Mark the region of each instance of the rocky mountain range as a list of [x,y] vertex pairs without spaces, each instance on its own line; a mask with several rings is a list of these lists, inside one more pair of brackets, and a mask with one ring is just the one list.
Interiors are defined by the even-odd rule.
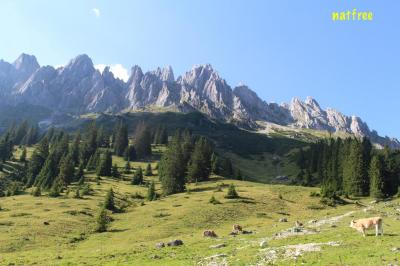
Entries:
[[171,67],[160,68],[144,73],[139,66],[132,66],[129,80],[125,82],[115,77],[108,66],[101,72],[96,69],[91,59],[86,55],[80,55],[71,60],[67,65],[57,68],[50,66],[40,66],[34,55],[21,54],[12,64],[0,59],[0,105],[9,105],[28,104],[44,107],[56,112],[72,114],[76,115],[95,112],[109,112],[114,113],[139,110],[157,110],[165,108],[183,112],[199,111],[214,119],[219,119],[248,128],[256,128],[260,126],[256,121],[264,121],[295,128],[306,128],[336,132],[345,132],[360,137],[369,137],[373,142],[383,145],[399,148],[400,142],[396,139],[379,136],[377,132],[369,129],[368,125],[357,116],[347,116],[331,108],[323,110],[315,100],[309,97],[304,101],[294,97],[290,103],[279,104],[266,102],[258,97],[256,93],[243,84],[233,88],[209,65],[198,65],[176,79]]

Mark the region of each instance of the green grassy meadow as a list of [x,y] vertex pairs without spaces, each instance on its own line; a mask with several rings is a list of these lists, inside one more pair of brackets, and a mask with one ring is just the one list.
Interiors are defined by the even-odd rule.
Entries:
[[[345,205],[334,207],[322,205],[319,197],[311,197],[310,192],[318,192],[318,188],[266,184],[224,179],[214,175],[210,181],[188,185],[188,191],[149,202],[140,197],[146,195],[147,187],[130,185],[132,174],[124,175],[122,180],[102,177],[99,184],[95,181],[95,174],[88,172],[85,176],[93,191],[80,199],[74,198],[75,185],[71,186],[69,193],[64,192],[60,198],[51,198],[47,196],[34,197],[29,194],[0,198],[0,265],[382,265],[395,264],[400,257],[400,253],[390,250],[400,246],[400,199],[372,204],[370,198],[362,198]],[[96,216],[106,192],[111,186],[115,191],[117,206],[124,207],[124,211],[110,214],[113,220],[107,233],[94,233]],[[384,217],[385,236],[377,238],[370,233],[365,239],[348,225],[352,218],[378,216]],[[302,221],[310,234],[290,234],[283,237],[275,235],[294,227],[295,220]],[[155,248],[156,243],[168,241],[181,238],[185,245],[176,247]],[[227,185],[235,183],[240,199],[225,199]],[[239,224],[252,234],[229,235],[233,224]],[[290,253],[294,245],[316,243],[316,250],[305,252],[301,248]],[[212,239],[203,237],[202,232],[207,229],[214,230],[219,237]],[[147,181],[151,179],[155,181],[158,194],[160,190],[156,169],[151,177],[144,177]],[[162,153],[163,147],[155,147],[155,160],[150,161],[154,169],[157,162],[157,153]],[[113,162],[123,169],[125,162],[121,157],[113,157]],[[145,167],[148,162],[131,162],[132,168]],[[213,195],[221,204],[212,204],[208,201]],[[311,220],[320,221],[320,225],[307,224]],[[325,220],[338,216],[332,224]],[[260,248],[260,243],[265,240],[267,245]],[[289,222],[277,222],[284,217]],[[219,248],[209,247],[224,244]]]

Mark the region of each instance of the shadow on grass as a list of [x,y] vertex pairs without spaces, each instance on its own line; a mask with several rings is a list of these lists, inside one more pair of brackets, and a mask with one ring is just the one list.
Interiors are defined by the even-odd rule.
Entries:
[[112,230],[108,230],[108,232],[115,233],[128,231],[128,229],[110,229]]

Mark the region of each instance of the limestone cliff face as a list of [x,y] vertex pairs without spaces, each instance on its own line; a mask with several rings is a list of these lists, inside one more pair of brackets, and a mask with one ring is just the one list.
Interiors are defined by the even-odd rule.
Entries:
[[114,77],[108,66],[101,73],[95,68],[91,59],[86,55],[80,55],[71,60],[66,66],[56,69],[51,66],[40,66],[34,56],[23,54],[12,64],[0,60],[0,104],[9,104],[28,103],[49,108],[57,112],[65,112],[75,114],[81,114],[89,112],[119,112],[127,110],[136,110],[154,107],[161,108],[168,108],[172,107],[183,112],[187,112],[196,110],[204,113],[212,118],[234,123],[249,128],[257,126],[256,121],[265,121],[287,126],[349,133],[359,137],[369,137],[373,141],[382,145],[389,145],[393,147],[400,147],[400,143],[395,139],[379,136],[376,131],[371,131],[366,123],[356,116],[347,116],[331,108],[325,110],[320,107],[316,100],[310,97],[303,101],[294,97],[291,102],[282,104],[269,103],[259,98],[257,94],[248,87],[242,84],[232,89],[226,81],[215,71],[211,65],[197,65],[176,80],[171,66],[144,73],[139,66],[132,66],[130,77],[127,83]]

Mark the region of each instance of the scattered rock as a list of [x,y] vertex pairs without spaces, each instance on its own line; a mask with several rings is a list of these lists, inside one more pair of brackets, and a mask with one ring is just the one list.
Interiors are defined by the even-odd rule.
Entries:
[[265,240],[264,240],[260,242],[260,247],[262,248],[266,248],[268,246],[268,242]]
[[226,247],[226,244],[222,243],[222,244],[213,245],[209,246],[209,248],[216,249]]
[[314,219],[315,220],[311,220],[307,223],[311,224],[314,224],[318,222],[318,220]]
[[238,233],[237,231],[231,231],[233,232],[229,233],[229,235],[235,236],[239,234]]
[[43,224],[46,225],[50,225],[50,223],[46,221],[44,221]]
[[161,259],[161,257],[157,255],[154,255],[150,256],[150,259]]
[[174,240],[167,243],[167,246],[178,246],[183,245],[183,241],[178,239],[176,240]]
[[288,222],[287,218],[281,218],[277,221],[282,222]]
[[165,243],[164,242],[160,242],[155,245],[157,249],[158,248],[162,248],[165,247]]
[[295,227],[303,227],[303,223],[297,220],[295,222]]
[[338,225],[333,224],[329,227],[334,228],[338,227],[336,226]]
[[400,247],[395,247],[390,250],[393,252],[400,252]]
[[254,232],[250,231],[243,230],[242,233],[243,234],[251,234]]
[[207,260],[214,260],[212,259],[227,257],[227,255],[225,254],[218,254],[205,258]]

